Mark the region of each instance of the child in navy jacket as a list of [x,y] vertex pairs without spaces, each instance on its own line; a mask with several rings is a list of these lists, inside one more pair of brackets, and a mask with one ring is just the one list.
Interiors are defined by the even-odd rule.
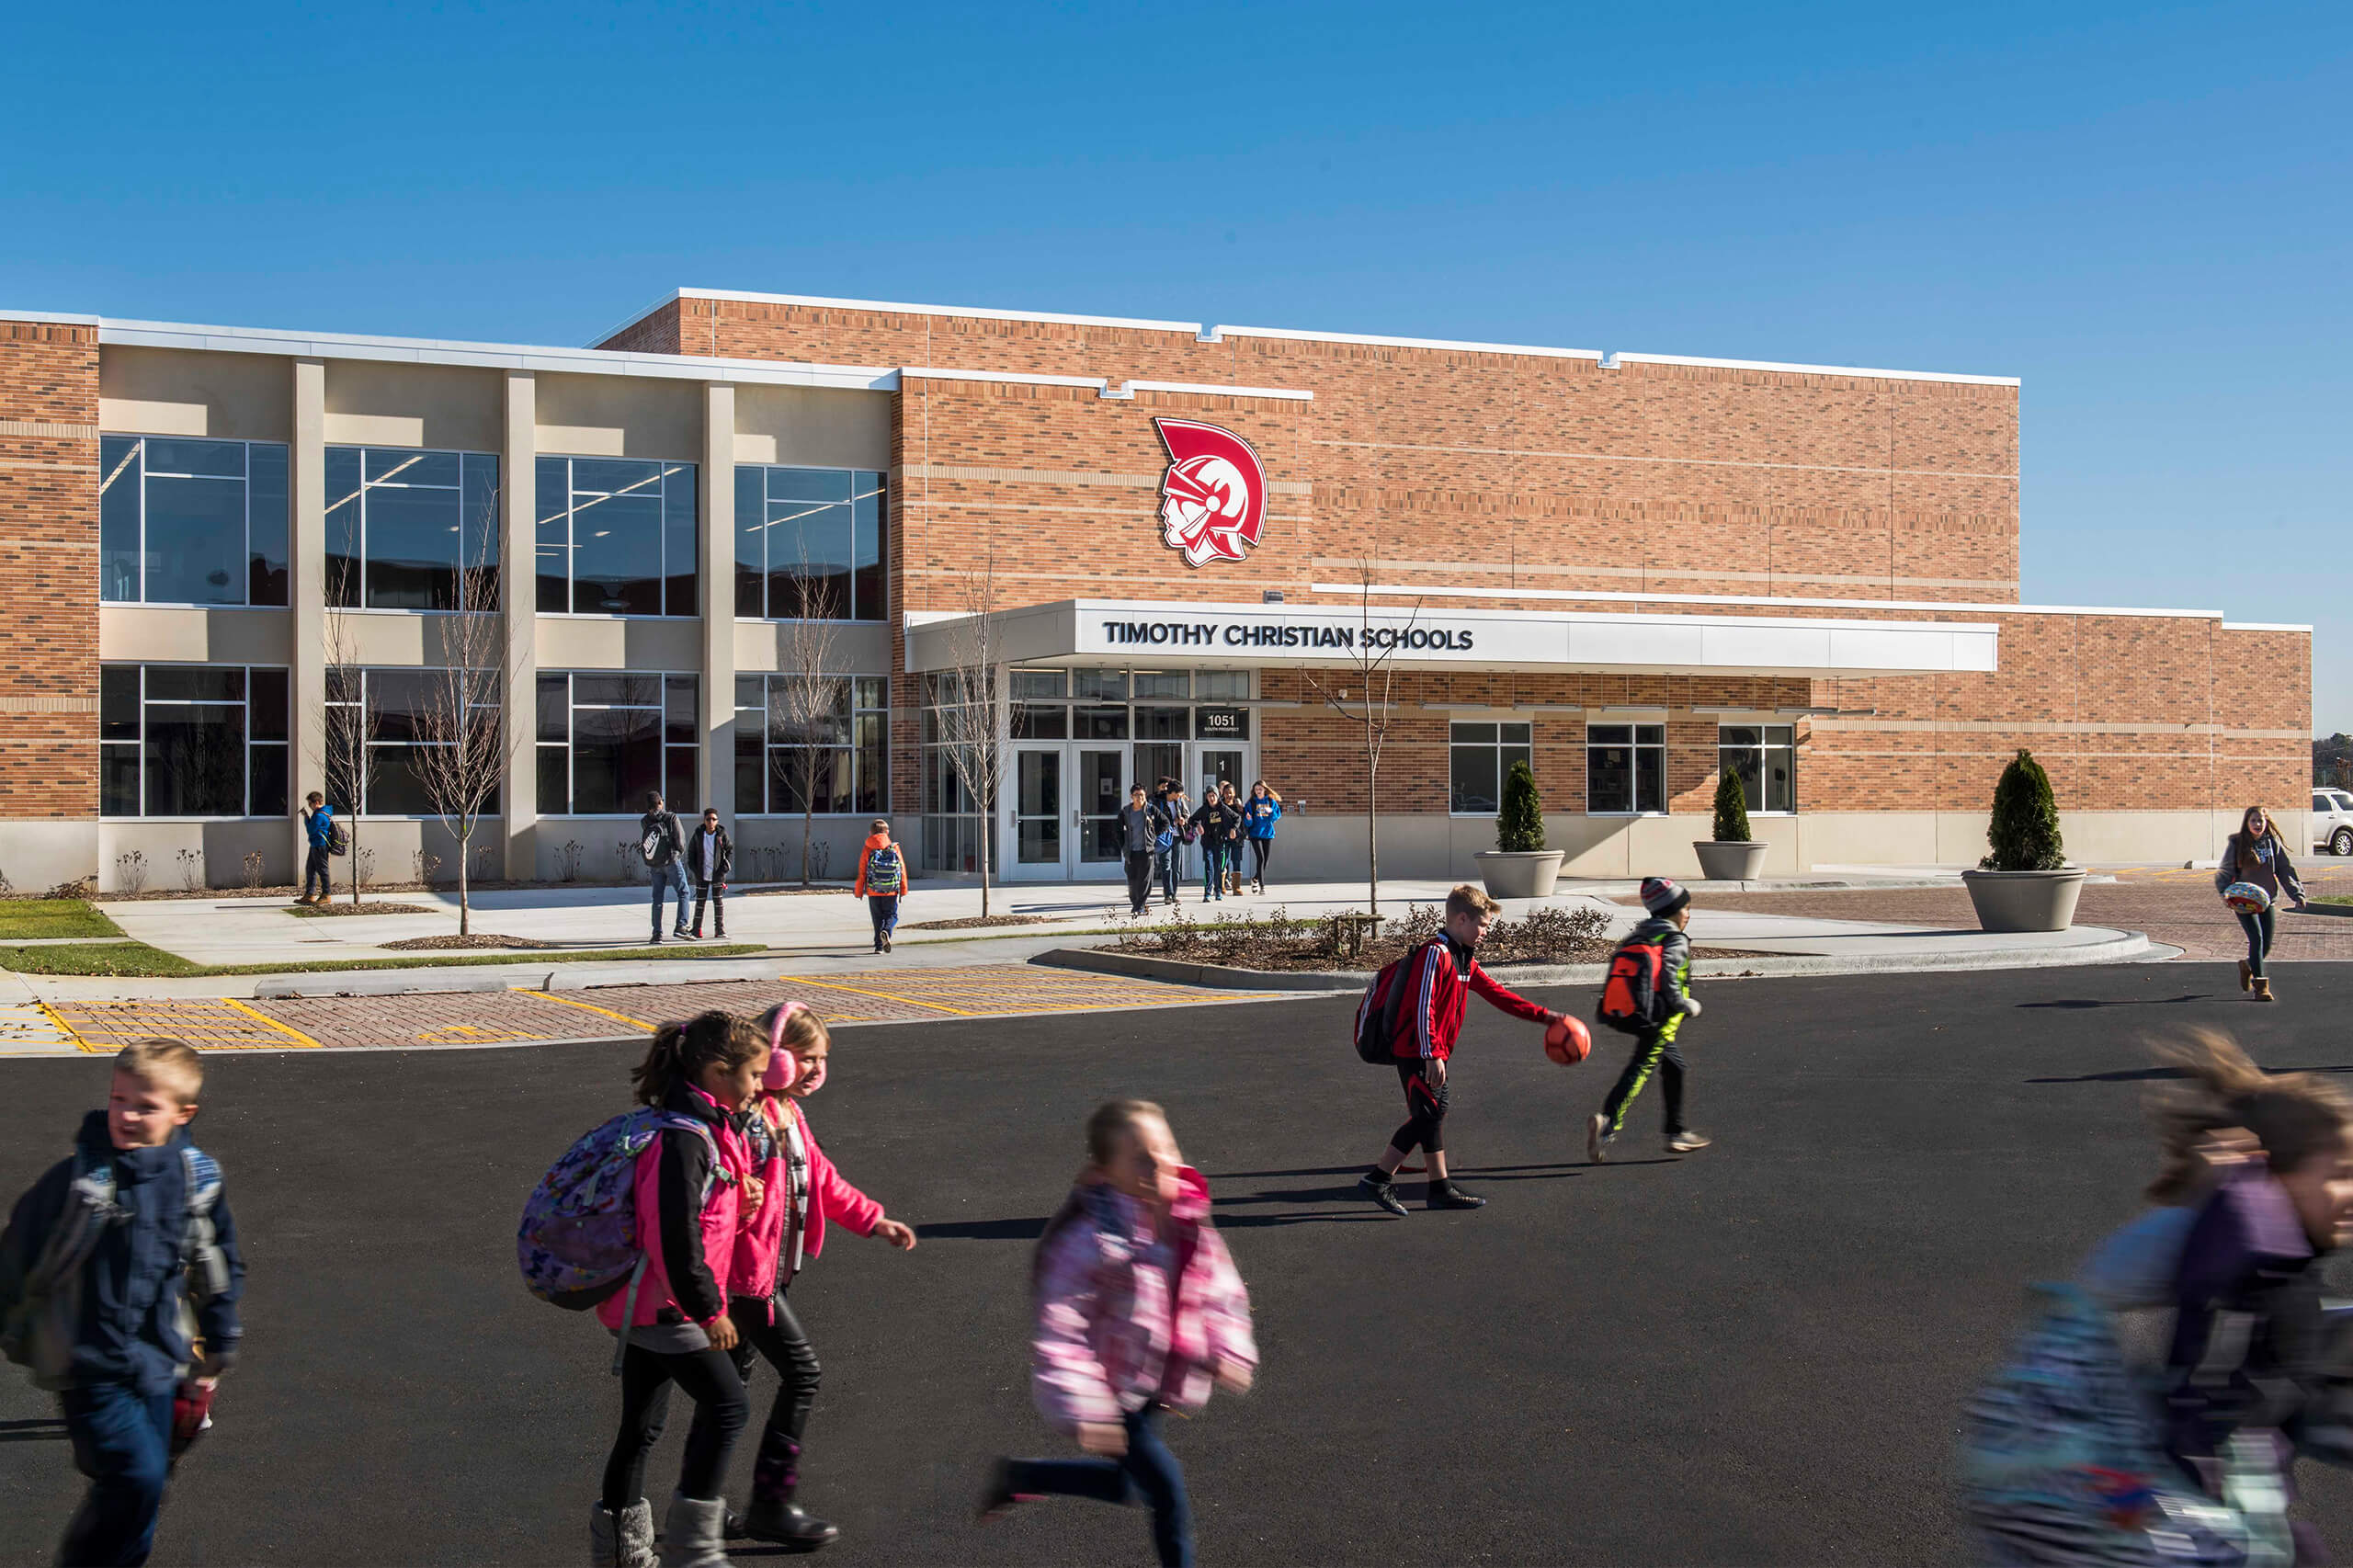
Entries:
[[237,1312],[244,1268],[218,1165],[191,1143],[186,1128],[197,1112],[203,1072],[196,1051],[176,1040],[147,1039],[126,1047],[115,1059],[108,1108],[85,1116],[72,1155],[52,1167],[17,1202],[0,1243],[0,1335],[11,1358],[30,1365],[37,1382],[59,1393],[78,1467],[93,1483],[58,1553],[61,1564],[142,1564],[149,1556],[173,1451],[177,1398],[184,1428],[200,1420],[214,1384],[234,1359],[241,1334]]

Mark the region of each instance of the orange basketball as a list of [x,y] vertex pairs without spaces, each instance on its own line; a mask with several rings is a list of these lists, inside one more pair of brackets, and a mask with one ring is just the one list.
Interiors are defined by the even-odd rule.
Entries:
[[1586,1060],[1590,1053],[1592,1043],[1589,1030],[1579,1019],[1564,1017],[1549,1027],[1544,1037],[1544,1049],[1549,1058],[1559,1064],[1571,1065]]

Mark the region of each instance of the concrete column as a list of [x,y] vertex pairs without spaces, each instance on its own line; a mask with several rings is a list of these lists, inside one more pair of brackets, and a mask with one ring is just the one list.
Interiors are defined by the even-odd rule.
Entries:
[[518,881],[538,879],[536,651],[536,413],[534,376],[527,371],[506,373],[500,491],[501,597],[506,639],[504,710],[510,744],[500,794],[504,819],[506,875]]
[[[734,388],[729,384],[707,383],[700,488],[700,605],[702,637],[701,690],[703,737],[701,766],[704,804],[716,808],[724,822],[734,823],[734,685],[736,671],[734,639]],[[740,843],[741,830],[730,829]]]
[[[325,776],[325,596],[324,361],[299,358],[291,362],[291,422],[290,456],[290,676],[292,734],[289,831],[296,876],[299,881],[307,848],[299,816],[304,798],[313,790],[324,790]],[[338,813],[357,813],[358,801],[332,801]]]

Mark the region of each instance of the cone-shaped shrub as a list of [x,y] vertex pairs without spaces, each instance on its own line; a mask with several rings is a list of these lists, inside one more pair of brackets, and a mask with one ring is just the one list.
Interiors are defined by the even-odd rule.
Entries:
[[1531,852],[1544,849],[1544,834],[1538,788],[1527,761],[1514,761],[1503,786],[1501,809],[1497,822],[1497,847],[1504,852]]
[[2064,853],[2055,799],[2047,774],[2026,749],[2021,749],[2003,771],[1996,787],[1987,836],[1992,852],[1981,861],[1980,869],[2010,871],[2058,869],[2064,865]]
[[1717,843],[1745,843],[1753,841],[1743,786],[1736,771],[1730,766],[1722,770],[1714,800],[1712,838]]

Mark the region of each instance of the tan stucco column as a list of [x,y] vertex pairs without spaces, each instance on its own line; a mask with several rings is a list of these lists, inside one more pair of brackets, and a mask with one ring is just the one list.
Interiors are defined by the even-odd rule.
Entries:
[[508,371],[506,380],[500,494],[501,600],[506,638],[504,710],[509,744],[500,798],[504,820],[506,876],[516,881],[536,880],[540,874],[537,864],[536,536],[536,410],[534,377],[529,372]]
[[[324,523],[324,361],[301,358],[291,361],[291,417],[290,463],[290,681],[292,734],[289,827],[295,880],[301,879],[307,846],[299,817],[305,796],[325,787],[324,674],[325,612]],[[356,813],[357,802],[331,801],[339,813]]]
[[735,397],[733,386],[706,383],[702,473],[700,477],[700,600],[702,640],[701,689],[703,736],[701,766],[704,803],[716,809],[739,842],[742,835],[735,828],[733,730],[735,681],[733,537]]

